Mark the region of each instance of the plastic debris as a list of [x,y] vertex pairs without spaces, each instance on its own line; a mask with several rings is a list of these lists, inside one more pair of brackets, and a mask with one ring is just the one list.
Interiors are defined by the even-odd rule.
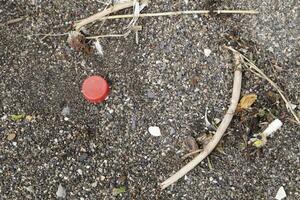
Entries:
[[267,137],[269,137],[273,135],[273,133],[277,131],[283,124],[279,119],[275,119],[275,120],[271,122],[267,128],[262,132],[258,134],[254,135],[254,137],[250,139],[249,143],[250,143],[254,146],[258,148],[260,148],[264,146],[267,142]]
[[262,132],[265,134],[267,135],[265,136],[272,136],[274,132],[276,132],[283,124],[279,119],[275,119],[275,120],[271,122],[267,128]]

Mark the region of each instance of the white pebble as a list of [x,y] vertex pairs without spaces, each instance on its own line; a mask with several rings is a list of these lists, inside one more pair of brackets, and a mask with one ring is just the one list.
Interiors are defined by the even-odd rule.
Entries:
[[283,187],[281,186],[278,191],[275,198],[277,200],[281,200],[285,198],[286,197],[286,193]]
[[66,191],[64,187],[60,184],[59,183],[58,189],[56,193],[57,197],[60,198],[65,198],[66,196]]
[[148,129],[149,133],[153,136],[156,137],[161,136],[161,132],[159,127],[155,126],[150,126]]
[[204,55],[207,57],[211,54],[211,50],[209,49],[204,49]]

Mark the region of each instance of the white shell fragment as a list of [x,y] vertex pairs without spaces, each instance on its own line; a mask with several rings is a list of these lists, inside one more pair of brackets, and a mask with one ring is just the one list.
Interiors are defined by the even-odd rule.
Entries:
[[66,191],[64,187],[60,184],[59,184],[57,192],[56,191],[57,198],[65,198],[66,196]]
[[150,126],[148,129],[149,133],[153,136],[156,137],[161,136],[161,132],[159,127],[155,126]]
[[278,130],[283,124],[279,119],[276,119],[269,124],[269,126],[262,132],[267,136],[272,136],[272,134]]
[[100,40],[95,39],[97,40],[94,42],[95,47],[98,52],[98,55],[99,53],[102,57],[104,55],[102,46],[99,41]]
[[209,49],[204,49],[204,55],[207,57],[211,54],[211,50]]
[[286,193],[283,187],[281,186],[278,191],[275,198],[277,200],[281,200],[285,198],[286,197]]

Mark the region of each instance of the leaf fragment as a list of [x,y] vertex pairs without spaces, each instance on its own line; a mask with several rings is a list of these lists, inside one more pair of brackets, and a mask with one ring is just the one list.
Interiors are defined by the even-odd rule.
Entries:
[[125,186],[121,186],[117,188],[113,188],[113,191],[112,192],[114,196],[116,196],[125,192],[126,192],[126,187]]
[[24,119],[26,115],[24,114],[18,114],[16,115],[12,115],[10,116],[11,120],[15,121],[19,121]]
[[246,109],[250,108],[255,101],[256,101],[257,97],[257,95],[253,93],[249,93],[251,94],[244,95],[240,101],[238,105],[238,107],[242,109]]

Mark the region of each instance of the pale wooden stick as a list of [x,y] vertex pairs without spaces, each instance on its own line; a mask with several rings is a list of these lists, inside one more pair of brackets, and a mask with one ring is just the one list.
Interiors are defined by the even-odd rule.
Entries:
[[240,58],[237,54],[234,54],[236,61],[236,68],[234,74],[234,80],[231,101],[231,103],[222,121],[212,139],[204,148],[202,152],[198,155],[191,161],[188,163],[177,172],[165,181],[164,182],[160,184],[161,189],[164,189],[174,183],[181,178],[191,170],[195,167],[212,152],[219,142],[230,123],[232,119],[239,101],[241,89],[242,75],[241,69]]
[[105,9],[104,10],[89,17],[82,20],[77,23],[74,24],[74,26],[76,31],[79,31],[81,27],[98,20],[100,20],[105,16],[123,9],[133,6],[133,1],[127,1],[129,2],[120,3]]

